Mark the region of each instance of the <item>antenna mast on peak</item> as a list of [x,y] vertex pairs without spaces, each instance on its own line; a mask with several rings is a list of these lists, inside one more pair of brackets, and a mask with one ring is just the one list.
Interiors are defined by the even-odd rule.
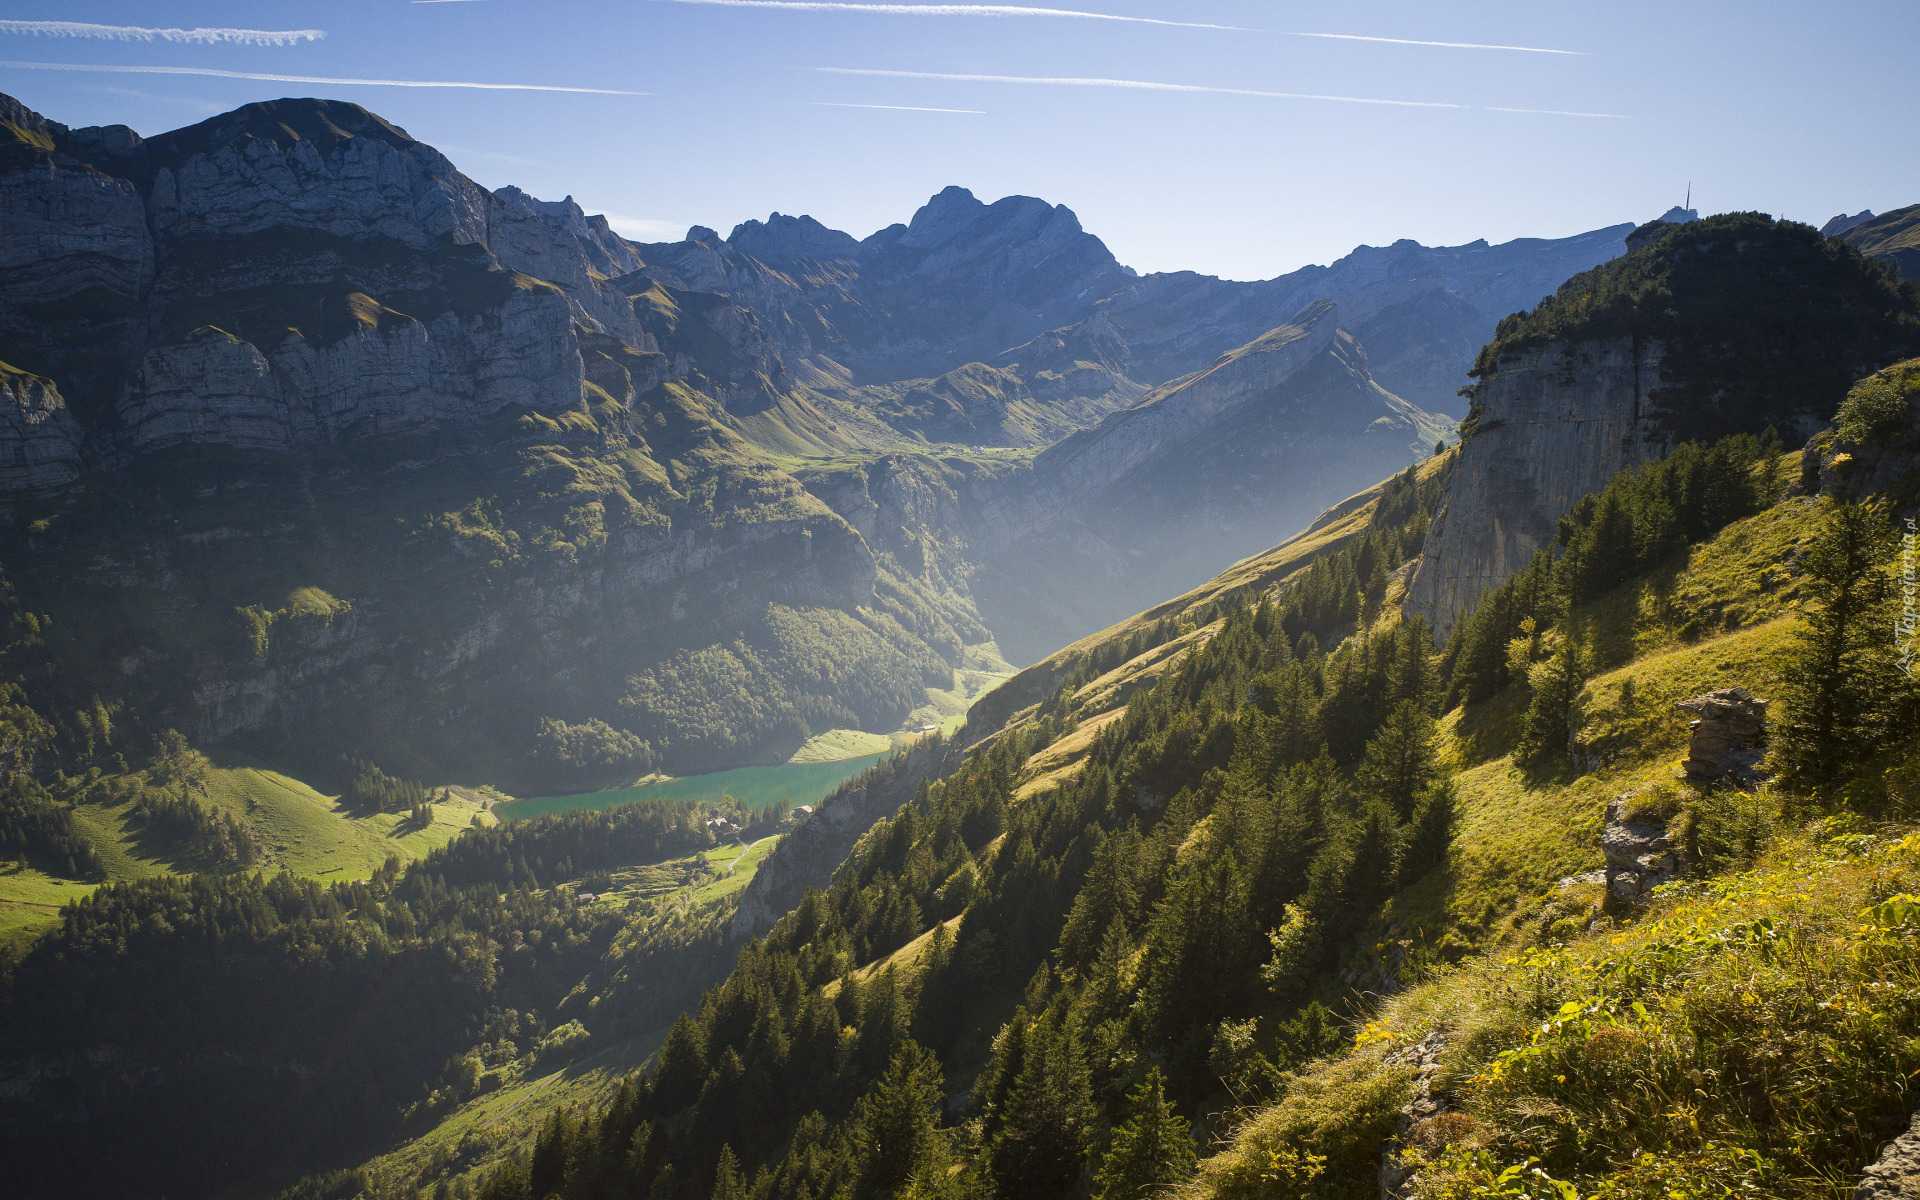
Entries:
[[1687,211],[1691,211],[1691,183],[1687,184],[1686,200],[1682,208]]

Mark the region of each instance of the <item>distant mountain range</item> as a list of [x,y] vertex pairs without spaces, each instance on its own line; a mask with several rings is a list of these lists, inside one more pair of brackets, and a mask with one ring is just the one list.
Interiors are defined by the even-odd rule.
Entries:
[[1629,223],[1565,239],[1429,248],[1403,241],[1259,283],[1130,271],[1063,206],[946,189],[904,223],[861,239],[788,215],[662,244],[632,244],[572,203],[478,188],[434,149],[359,106],[315,99],[262,102],[150,139],[124,126],[70,129],[0,97],[0,483],[9,517],[0,555],[28,607],[66,613],[43,688],[56,708],[96,694],[197,739],[326,760],[348,751],[405,769],[460,769],[537,788],[762,760],[838,724],[881,729],[938,718],[960,672],[1031,660],[1280,540],[1326,506],[1427,455],[1465,408],[1454,392],[1500,317],[1622,251]]

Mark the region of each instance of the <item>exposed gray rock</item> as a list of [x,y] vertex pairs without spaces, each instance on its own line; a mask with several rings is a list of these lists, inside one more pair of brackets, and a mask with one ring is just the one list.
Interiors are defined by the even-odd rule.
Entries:
[[0,363],[0,494],[47,492],[72,483],[80,474],[82,433],[52,382],[41,377],[11,370]]
[[1499,585],[1552,545],[1558,519],[1578,500],[1601,487],[1621,469],[1664,454],[1669,439],[1655,428],[1647,393],[1658,383],[1661,347],[1624,338],[1609,342],[1555,343],[1502,357],[1500,371],[1482,386],[1480,427],[1463,443],[1446,502],[1432,524],[1407,601],[1408,612],[1425,615],[1442,642],[1487,589]]
[[241,449],[286,452],[344,435],[387,436],[469,426],[511,404],[538,411],[557,411],[578,405],[584,372],[569,306],[556,289],[513,289],[503,305],[465,322],[449,312],[429,325],[394,313],[332,344],[310,341],[292,329],[269,352],[210,325],[149,352],[119,408],[133,447],[143,451],[183,443],[227,445]]
[[60,163],[50,159],[31,168],[0,173],[0,293],[7,305],[47,305],[98,287],[120,297],[137,298],[152,279],[155,252],[146,227],[144,207],[133,185],[74,162]]
[[1386,1060],[1389,1064],[1411,1066],[1415,1071],[1411,1097],[1396,1119],[1392,1139],[1382,1154],[1378,1174],[1380,1200],[1407,1200],[1416,1170],[1401,1157],[1415,1129],[1446,1111],[1445,1098],[1434,1095],[1433,1082],[1440,1069],[1440,1060],[1449,1043],[1443,1031],[1435,1030],[1414,1044],[1393,1052]]
[[456,170],[442,154],[354,106],[317,101],[282,101],[248,106],[147,142],[151,155],[177,160],[156,170],[147,204],[154,235],[175,240],[196,236],[230,237],[269,231],[303,229],[349,238],[385,237],[422,251],[447,238],[458,244],[486,244],[492,197]]
[[1690,725],[1689,754],[1682,767],[1687,780],[1705,783],[1729,778],[1742,786],[1749,786],[1763,777],[1758,766],[1764,756],[1765,717],[1769,701],[1756,698],[1745,689],[1737,686],[1717,690],[1676,702],[1676,707],[1693,715]]
[[1615,897],[1628,902],[1643,902],[1655,887],[1682,877],[1688,864],[1684,851],[1673,843],[1665,824],[1628,820],[1625,814],[1626,803],[1634,793],[1629,792],[1609,802],[1606,824],[1602,836],[1602,849],[1605,857],[1607,886]]
[[1850,216],[1844,213],[1836,215],[1821,227],[1820,231],[1823,236],[1831,237],[1840,235],[1851,229],[1872,219],[1875,215],[1871,209],[1864,209],[1859,213]]
[[1916,1113],[1908,1131],[1883,1149],[1878,1159],[1867,1170],[1854,1192],[1854,1200],[1913,1200],[1920,1195],[1920,1113]]

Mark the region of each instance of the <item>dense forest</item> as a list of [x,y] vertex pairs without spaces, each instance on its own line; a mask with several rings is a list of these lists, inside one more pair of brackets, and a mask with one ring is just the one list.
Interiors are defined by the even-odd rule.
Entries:
[[[1195,1144],[1172,1108],[1204,1114],[1263,1095],[1286,1071],[1331,1049],[1348,1035],[1326,1004],[1331,976],[1384,897],[1438,865],[1452,835],[1453,797],[1430,747],[1443,690],[1429,632],[1417,622],[1378,621],[1386,576],[1415,548],[1429,513],[1411,473],[1389,489],[1374,529],[1318,563],[1279,596],[1227,607],[1215,634],[1099,733],[1084,773],[1071,785],[1015,800],[1018,767],[1072,725],[1054,717],[1004,735],[869,834],[826,892],[810,894],[670,1036],[650,1074],[605,1113],[555,1119],[526,1169],[511,1168],[491,1185],[494,1195],[808,1196],[897,1194],[906,1186],[968,1194],[1073,1195],[1092,1179],[1101,1195],[1129,1195],[1192,1160]],[[949,1097],[949,1086],[977,1073],[972,1094]]]
[[[112,882],[63,911],[60,925],[15,962],[0,954],[0,1060],[36,1064],[30,1119],[17,1109],[1,1134],[13,1181],[26,1193],[196,1192],[215,1181],[257,1187],[291,1165],[323,1162],[425,1120],[496,1083],[498,1070],[519,1059],[580,1047],[589,1010],[593,1032],[618,1039],[666,1023],[726,969],[728,911],[665,904],[585,905],[567,883],[613,865],[664,860],[714,845],[709,819],[754,820],[743,811],[660,803],[562,814],[472,831],[404,870],[395,858],[368,879],[337,884],[245,871]],[[104,1126],[116,1129],[122,1152],[107,1156],[86,1153]],[[767,833],[786,815],[769,810],[758,818]]]
[[[1298,1087],[1305,1064],[1353,1044],[1377,994],[1444,968],[1466,944],[1418,945],[1381,928],[1382,904],[1444,865],[1457,819],[1455,790],[1433,747],[1442,706],[1519,697],[1522,759],[1569,778],[1570,703],[1588,674],[1578,631],[1624,584],[1639,586],[1727,526],[1777,504],[1787,483],[1775,442],[1743,434],[1627,472],[1568,515],[1559,549],[1502,589],[1441,653],[1419,622],[1384,618],[1367,582],[1397,566],[1406,529],[1426,518],[1410,476],[1377,511],[1388,518],[1272,595],[1223,606],[1216,630],[1100,731],[1078,778],[1016,796],[1020,764],[1074,727],[1060,696],[874,828],[824,892],[810,893],[672,1033],[651,1068],[604,1110],[555,1114],[529,1159],[506,1166],[483,1191],[496,1200],[630,1196],[731,1200],[911,1195],[1123,1197],[1185,1181],[1206,1141]],[[1814,803],[1874,809],[1871,780],[1905,736],[1859,716],[1912,702],[1892,667],[1891,628],[1858,619],[1885,606],[1882,567],[1892,547],[1883,517],[1862,504],[1826,500],[1805,564],[1811,619],[1792,652],[1796,680],[1854,721],[1806,722],[1783,738],[1783,763]],[[1366,1107],[1256,1168],[1249,1195],[1368,1196],[1401,1095],[1397,1077]],[[1702,802],[1690,810],[1691,838],[1736,863],[1765,843],[1750,806]],[[1850,1170],[1865,1146],[1837,1137],[1816,1153],[1830,1170]],[[1090,655],[1081,679],[1161,636],[1151,627],[1124,647]]]

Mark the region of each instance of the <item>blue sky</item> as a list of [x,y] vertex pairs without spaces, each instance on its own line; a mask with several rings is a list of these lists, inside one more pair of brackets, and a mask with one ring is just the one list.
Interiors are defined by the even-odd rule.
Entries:
[[[121,122],[153,134],[253,100],[312,94],[361,102],[438,147],[489,188],[512,182],[545,199],[570,195],[643,241],[677,238],[694,222],[722,229],[769,212],[806,213],[860,236],[906,217],[933,192],[956,182],[988,200],[1020,192],[1067,205],[1133,267],[1262,278],[1404,236],[1432,244],[1566,234],[1655,215],[1681,199],[1690,180],[1701,210],[1757,209],[1818,223],[1838,212],[1920,203],[1912,114],[1920,111],[1920,3],[1717,3],[1294,3],[1266,0],[1035,0],[1023,6],[1133,19],[936,5],[937,12],[893,12],[920,4],[650,0],[334,0],[328,3],[0,0],[0,89],[68,125]],[[295,82],[147,71],[50,70],[21,63],[595,89],[571,91],[384,86],[366,82]],[[257,30],[286,36],[192,33],[34,30],[45,20],[162,30]]]

